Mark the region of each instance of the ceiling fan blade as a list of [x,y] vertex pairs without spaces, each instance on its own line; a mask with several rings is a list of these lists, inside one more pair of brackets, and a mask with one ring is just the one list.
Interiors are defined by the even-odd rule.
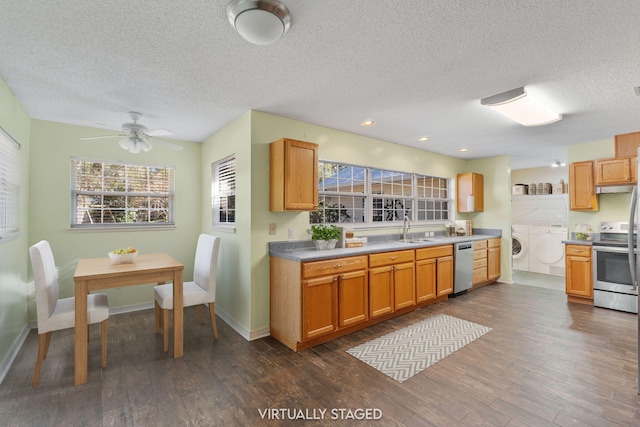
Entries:
[[166,147],[167,148],[177,151],[181,151],[184,147],[180,145],[161,138],[155,137],[153,137],[153,142],[159,144],[157,145],[162,145]]
[[166,129],[156,129],[155,130],[151,130],[144,132],[149,136],[153,136],[151,137],[160,136],[169,136],[174,134],[170,131]]
[[114,135],[104,136],[86,137],[80,138],[80,140],[94,140],[99,139],[116,138],[120,138],[127,135],[122,134],[120,135]]

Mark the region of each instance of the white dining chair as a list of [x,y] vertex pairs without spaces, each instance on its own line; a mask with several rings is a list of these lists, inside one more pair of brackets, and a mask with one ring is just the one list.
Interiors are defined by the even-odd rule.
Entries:
[[[200,323],[204,323],[202,304],[208,304],[209,312],[214,338],[218,338],[218,334],[214,310],[216,286],[216,277],[220,238],[205,234],[201,234],[198,239],[194,265],[193,281],[183,283],[183,307],[197,306]],[[164,352],[168,352],[169,316],[169,310],[173,310],[173,284],[162,284],[154,287],[155,309],[155,333],[158,334],[162,325],[164,337]]]
[[[35,287],[37,323],[39,337],[38,352],[32,386],[37,385],[43,361],[47,357],[52,331],[74,328],[75,324],[75,297],[60,299],[58,295],[59,289],[58,276],[52,251],[49,243],[43,240],[30,247],[29,250]],[[107,362],[107,329],[109,313],[107,294],[89,294],[87,301],[87,314],[88,324],[101,323],[102,368],[106,368]]]

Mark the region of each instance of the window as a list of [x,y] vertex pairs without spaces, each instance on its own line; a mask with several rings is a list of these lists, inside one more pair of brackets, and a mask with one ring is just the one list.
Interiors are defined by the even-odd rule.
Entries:
[[213,225],[228,225],[235,224],[235,213],[236,209],[235,205],[236,191],[236,163],[235,154],[212,164],[212,213]]
[[174,173],[174,167],[143,165],[118,162],[114,163],[91,160],[72,159],[72,210],[71,227],[98,227],[164,225],[173,225]]
[[0,128],[0,240],[15,234],[19,231],[19,213],[20,161],[20,145]]
[[430,222],[447,221],[450,216],[450,204],[449,195],[450,179],[410,173],[363,167],[327,161],[319,161],[319,207],[317,211],[310,213],[310,223],[380,223],[402,221],[406,215],[410,221]]

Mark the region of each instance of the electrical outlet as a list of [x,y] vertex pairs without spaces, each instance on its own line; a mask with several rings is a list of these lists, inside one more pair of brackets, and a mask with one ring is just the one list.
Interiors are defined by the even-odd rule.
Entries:
[[295,229],[293,228],[289,228],[288,233],[289,240],[290,239],[294,239],[295,237]]
[[276,223],[270,223],[269,226],[269,235],[275,235],[276,233]]

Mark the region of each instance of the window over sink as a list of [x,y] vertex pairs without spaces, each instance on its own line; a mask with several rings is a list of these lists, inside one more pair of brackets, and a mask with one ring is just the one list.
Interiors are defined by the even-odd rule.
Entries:
[[447,221],[451,217],[450,208],[450,179],[413,173],[366,167],[324,160],[320,160],[318,166],[318,187],[319,199],[318,210],[310,213],[310,223],[341,223],[370,224],[402,222],[406,214],[409,220],[425,223]]

